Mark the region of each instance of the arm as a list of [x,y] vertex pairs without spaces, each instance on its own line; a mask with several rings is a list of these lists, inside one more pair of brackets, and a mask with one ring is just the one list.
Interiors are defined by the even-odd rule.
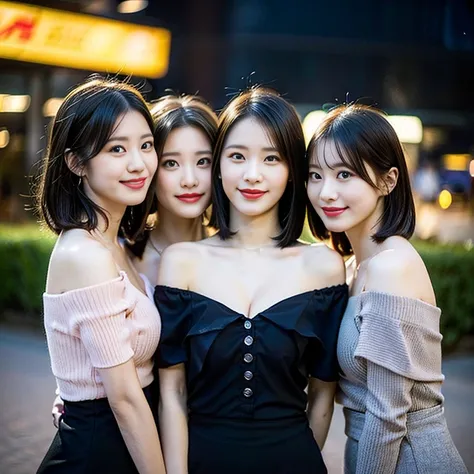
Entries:
[[[159,372],[160,390],[159,420],[166,468],[168,474],[188,474],[188,418],[186,376],[184,363],[187,358],[183,340],[186,333],[187,317],[183,308],[175,307],[171,313],[168,308],[160,307],[159,302],[155,299],[162,315],[162,343],[158,351],[160,368]],[[194,251],[191,244],[184,243],[172,245],[166,249],[161,258],[157,284],[178,288],[187,289],[189,285],[189,279],[193,272]],[[171,349],[174,357],[165,356],[166,349]]]
[[129,361],[115,367],[99,370],[109,402],[128,450],[140,474],[165,474],[165,470],[161,448],[156,426],[153,416],[138,379],[133,361]]
[[407,414],[411,405],[411,391],[414,381],[394,373],[367,360],[367,375],[368,393],[366,401],[366,410],[364,427],[358,445],[358,450],[356,474],[394,474],[402,440],[406,433],[406,424]]
[[[52,257],[48,274],[48,292],[58,293],[85,288],[92,293],[85,292],[82,297],[78,296],[77,308],[72,311],[70,323],[76,336],[80,338],[89,356],[91,363],[98,371],[111,407],[126,445],[140,474],[165,473],[159,438],[153,416],[140,384],[133,360],[133,353],[126,324],[126,315],[133,302],[126,297],[124,281],[118,279],[118,273],[113,259],[109,251],[86,236],[82,233],[75,232],[66,236],[57,247]],[[96,285],[111,283],[115,279],[115,283],[102,293],[98,293],[101,287]]]
[[160,403],[159,410],[160,430],[162,438],[164,459],[165,459],[166,471],[169,474],[187,474],[188,470],[187,464],[188,458],[188,435],[187,412],[187,400],[184,364],[180,364],[166,369],[160,369]]
[[323,449],[327,436],[332,418],[334,406],[334,399],[337,383],[335,382],[327,382],[314,378],[310,378],[308,389],[308,401],[307,414],[310,426],[313,432],[314,437],[320,449]]

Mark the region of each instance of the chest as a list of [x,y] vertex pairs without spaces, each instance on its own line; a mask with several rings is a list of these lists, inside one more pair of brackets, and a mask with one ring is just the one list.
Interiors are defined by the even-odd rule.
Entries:
[[248,253],[235,257],[223,259],[210,259],[199,268],[190,289],[198,293],[204,294],[222,303],[236,312],[251,319],[276,303],[298,293],[311,290],[310,283],[303,276],[299,265],[295,262],[288,262],[282,259],[273,259],[254,253]]

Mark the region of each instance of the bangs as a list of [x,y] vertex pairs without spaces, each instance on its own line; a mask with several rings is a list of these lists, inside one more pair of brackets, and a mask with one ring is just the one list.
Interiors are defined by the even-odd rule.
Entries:
[[[338,167],[344,167],[351,171],[376,189],[377,185],[372,179],[368,171],[366,162],[363,157],[362,148],[358,144],[359,137],[352,136],[348,133],[340,133],[346,130],[334,132],[333,130],[328,130],[325,134],[315,137],[314,141],[310,146],[309,164],[322,168],[322,164],[332,170]],[[337,161],[332,160],[330,161],[328,157],[332,151],[327,151],[329,147],[334,147],[335,153],[337,157]]]

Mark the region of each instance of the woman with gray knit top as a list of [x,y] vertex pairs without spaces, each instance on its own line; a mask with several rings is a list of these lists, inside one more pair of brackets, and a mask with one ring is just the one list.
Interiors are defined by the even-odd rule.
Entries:
[[308,195],[312,205],[309,210],[309,220],[313,233],[320,238],[330,238],[335,248],[343,255],[354,255],[348,262],[354,267],[350,299],[341,325],[338,343],[338,356],[341,372],[337,401],[343,405],[346,423],[345,474],[405,474],[428,473],[451,474],[466,473],[467,469],[452,441],[446,425],[441,388],[444,377],[441,371],[441,335],[439,331],[440,310],[437,306],[429,275],[422,260],[409,241],[415,226],[415,212],[407,168],[402,147],[393,128],[380,112],[370,107],[355,104],[341,106],[330,112],[310,142],[307,154],[309,162]]

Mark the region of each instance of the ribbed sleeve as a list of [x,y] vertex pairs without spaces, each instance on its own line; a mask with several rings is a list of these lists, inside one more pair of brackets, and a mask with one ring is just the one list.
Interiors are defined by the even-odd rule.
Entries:
[[105,393],[96,369],[110,368],[134,359],[142,386],[152,382],[152,358],[158,343],[161,326],[158,313],[152,302],[130,283],[124,272],[118,278],[93,286],[55,295],[46,294],[42,297],[44,302],[45,326],[53,371],[57,379],[61,396],[70,401],[104,397]]
[[439,331],[440,310],[420,300],[376,292],[365,292],[351,299],[342,324],[338,344],[338,355],[343,373],[340,383],[341,391],[338,398],[346,407],[365,414],[363,429],[357,436],[358,441],[357,462],[351,471],[357,474],[392,474],[396,472],[401,443],[407,434],[407,417],[410,412],[435,406],[443,400],[439,387],[444,378],[441,372],[441,335]]

